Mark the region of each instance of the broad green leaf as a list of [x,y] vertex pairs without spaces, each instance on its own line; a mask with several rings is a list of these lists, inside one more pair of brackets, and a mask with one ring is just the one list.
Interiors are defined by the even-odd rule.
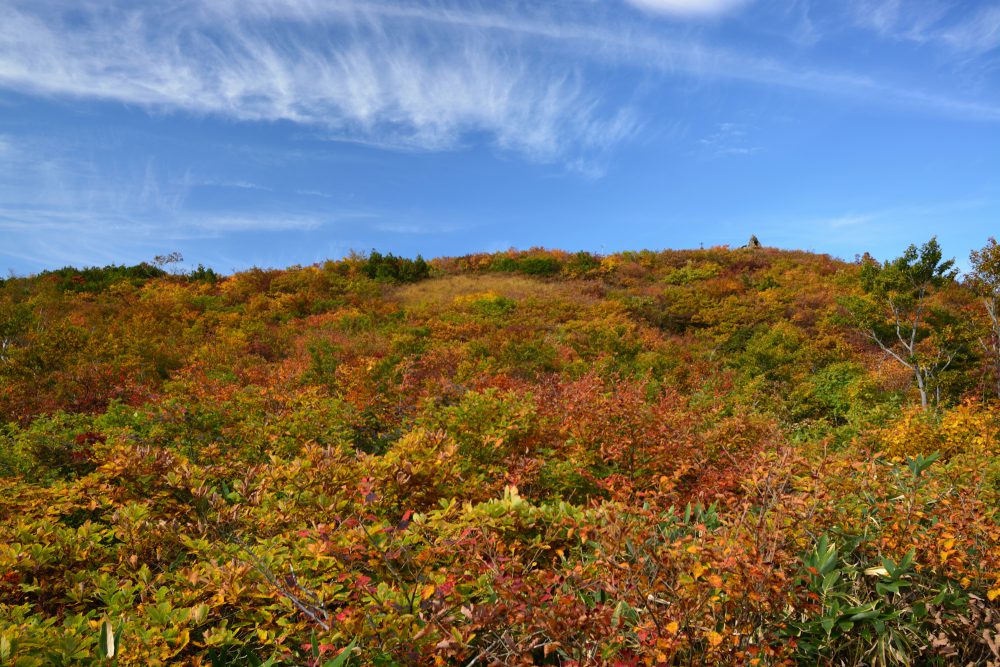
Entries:
[[342,667],[350,657],[354,648],[356,647],[356,640],[352,640],[336,657],[324,663],[323,667]]

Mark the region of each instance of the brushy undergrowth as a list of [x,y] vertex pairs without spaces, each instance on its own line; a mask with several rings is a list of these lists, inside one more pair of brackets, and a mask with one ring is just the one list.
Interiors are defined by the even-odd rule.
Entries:
[[[709,665],[1000,665],[999,422],[986,274],[960,283],[940,270],[922,293],[905,292],[921,254],[890,265],[769,249],[638,252],[607,256],[539,250],[413,261],[377,253],[316,266],[205,277],[117,266],[5,279],[0,290],[0,665]],[[881,338],[891,310],[907,303],[935,319],[912,322],[914,355],[896,361],[892,340]]]

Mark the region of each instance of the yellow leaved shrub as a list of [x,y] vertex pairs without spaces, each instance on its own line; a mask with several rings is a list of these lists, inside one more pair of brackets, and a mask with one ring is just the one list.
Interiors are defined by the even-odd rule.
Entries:
[[995,454],[1000,440],[1000,424],[993,410],[975,401],[966,401],[938,414],[923,411],[916,408],[904,412],[898,420],[880,432],[880,440],[883,452],[890,457],[905,458],[939,451],[945,457],[968,453],[983,454]]

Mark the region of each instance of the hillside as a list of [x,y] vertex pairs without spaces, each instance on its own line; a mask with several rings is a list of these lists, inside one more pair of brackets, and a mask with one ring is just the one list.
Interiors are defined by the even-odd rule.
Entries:
[[766,248],[630,252],[606,256],[539,250],[413,261],[374,253],[319,265],[221,275],[207,269],[175,274],[153,265],[58,271],[3,280],[0,291],[0,665],[110,663],[129,664],[295,665],[682,664],[1000,664],[1000,484],[999,345],[989,319],[990,267],[959,280],[931,243],[889,264]]

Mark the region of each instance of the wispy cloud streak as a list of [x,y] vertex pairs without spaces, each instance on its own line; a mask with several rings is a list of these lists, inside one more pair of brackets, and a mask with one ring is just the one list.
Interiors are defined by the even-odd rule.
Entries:
[[[443,150],[483,141],[537,161],[581,165],[580,173],[600,173],[592,161],[638,134],[645,120],[630,103],[612,103],[585,63],[703,79],[740,81],[963,118],[1000,121],[1000,104],[987,98],[969,99],[936,91],[920,90],[858,74],[825,70],[708,44],[686,32],[665,27],[651,29],[640,20],[611,14],[599,4],[555,1],[541,6],[514,4],[501,11],[476,5],[346,0],[334,3],[311,0],[191,0],[165,7],[127,2],[82,0],[71,7],[56,0],[15,0],[0,10],[0,86],[36,94],[106,99],[149,108],[215,115],[247,121],[290,122],[318,129],[328,138],[404,150]],[[659,5],[720,10],[734,1],[689,2],[657,0]],[[948,39],[989,44],[993,34],[987,25],[968,39],[955,26]],[[890,4],[867,18],[889,29],[898,19]]]
[[[43,1],[37,4],[17,3],[0,12],[0,85],[44,95],[69,95],[112,100],[151,107],[214,114],[250,121],[287,121],[323,128],[332,136],[393,146],[435,150],[458,147],[471,134],[490,136],[497,146],[543,161],[557,160],[572,147],[583,152],[602,149],[631,135],[637,124],[628,110],[606,106],[573,68],[551,67],[516,46],[488,39],[481,31],[451,28],[430,30],[425,24],[399,24],[390,12],[352,8],[334,13],[321,12],[317,3],[248,3],[242,16],[228,3],[188,3],[186,11],[143,8],[111,3],[111,9],[84,3],[72,14]],[[317,23],[309,19],[320,14],[327,20]]]
[[716,16],[733,10],[747,3],[747,0],[626,0],[631,4],[641,9],[665,14],[689,17],[694,16]]
[[859,25],[877,32],[883,37],[919,43],[940,43],[961,54],[983,54],[1000,47],[1000,7],[990,2],[974,9],[971,5],[947,4],[927,0],[905,3],[900,0],[881,0],[873,2],[869,0],[854,4],[854,17]]

